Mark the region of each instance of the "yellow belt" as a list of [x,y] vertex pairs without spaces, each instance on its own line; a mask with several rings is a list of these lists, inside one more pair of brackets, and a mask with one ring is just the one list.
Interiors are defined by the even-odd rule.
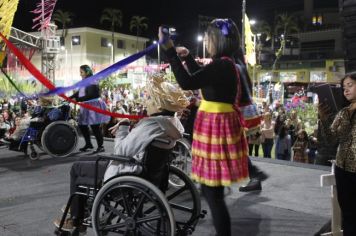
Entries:
[[216,102],[201,100],[201,103],[199,107],[199,110],[202,111],[214,113],[215,113],[234,112],[233,105],[228,103]]

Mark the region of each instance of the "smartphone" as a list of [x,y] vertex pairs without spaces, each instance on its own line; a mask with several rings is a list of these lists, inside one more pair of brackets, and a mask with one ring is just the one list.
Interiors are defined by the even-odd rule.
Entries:
[[342,87],[338,87],[334,85],[327,84],[323,84],[321,85],[314,86],[311,88],[311,92],[315,93],[318,95],[319,103],[323,103],[328,105],[330,108],[332,113],[335,114],[343,108],[349,105],[349,103],[343,95]]

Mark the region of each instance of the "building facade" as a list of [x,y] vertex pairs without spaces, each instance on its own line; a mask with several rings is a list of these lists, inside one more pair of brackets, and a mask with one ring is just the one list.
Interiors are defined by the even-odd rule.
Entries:
[[[81,27],[79,28],[70,28],[65,38],[61,38],[61,47],[56,59],[55,82],[56,86],[68,86],[80,80],[79,69],[80,65],[86,64],[90,66],[94,69],[94,73],[99,71],[135,53],[144,49],[149,39],[120,33],[114,33],[114,45],[112,45],[112,33],[109,31],[86,27]],[[33,56],[31,61],[35,64],[37,68],[41,69],[41,53],[39,52]],[[143,57],[132,63],[132,65],[141,66],[146,65],[146,58]],[[61,35],[63,30],[58,30],[56,35]],[[39,34],[38,31],[32,34]]]

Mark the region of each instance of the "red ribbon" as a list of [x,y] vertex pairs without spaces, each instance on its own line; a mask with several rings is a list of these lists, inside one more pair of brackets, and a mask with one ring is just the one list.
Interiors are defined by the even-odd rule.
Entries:
[[[15,46],[1,33],[0,32],[0,36],[7,46],[14,54],[29,72],[42,84],[47,88],[50,90],[52,90],[56,88],[52,83],[52,82],[45,77]],[[126,118],[136,120],[144,118],[144,116],[131,115],[127,115],[116,113],[110,112],[106,110],[100,109],[94,106],[89,105],[89,104],[78,102],[68,97],[63,94],[58,95],[70,103],[72,103],[77,104],[82,107],[96,112],[105,115],[117,118]]]

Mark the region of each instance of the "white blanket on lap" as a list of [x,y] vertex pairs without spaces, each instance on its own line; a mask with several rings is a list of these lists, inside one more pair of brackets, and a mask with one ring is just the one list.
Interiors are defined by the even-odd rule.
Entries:
[[[129,126],[124,125],[120,125],[116,133],[115,139],[114,154],[122,156],[134,157],[137,161],[141,161],[144,153],[147,146],[151,144],[157,147],[165,149],[170,149],[174,147],[177,140],[181,138],[184,130],[179,120],[175,117],[170,117],[159,116],[155,117],[143,118],[129,133]],[[122,163],[118,161],[110,161],[110,162],[104,176],[104,182],[114,176],[120,173],[138,173],[142,171],[139,166],[126,163]],[[168,140],[169,144],[156,141],[153,140],[157,138],[167,140]]]

